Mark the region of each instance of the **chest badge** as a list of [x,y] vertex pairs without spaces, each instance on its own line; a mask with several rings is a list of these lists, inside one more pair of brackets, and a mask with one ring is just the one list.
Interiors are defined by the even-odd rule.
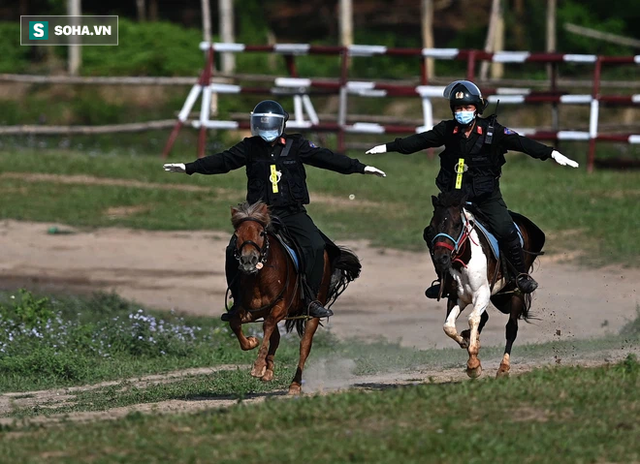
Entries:
[[278,183],[280,182],[282,176],[282,172],[277,170],[275,164],[271,164],[273,165],[270,165],[270,174],[269,179],[272,185],[272,192],[275,193],[279,193],[278,187]]

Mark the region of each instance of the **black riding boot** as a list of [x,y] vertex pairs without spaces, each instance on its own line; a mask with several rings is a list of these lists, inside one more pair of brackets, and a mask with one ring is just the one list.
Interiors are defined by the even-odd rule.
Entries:
[[505,243],[505,250],[507,253],[507,257],[518,273],[516,280],[517,287],[524,293],[531,293],[535,291],[539,284],[528,274],[525,262],[524,251],[520,242],[520,238],[516,236],[516,238]]
[[317,298],[318,292],[322,282],[324,267],[324,242],[321,249],[316,250],[314,255],[310,250],[302,250],[308,253],[304,256],[305,262],[305,281],[306,289],[305,293],[307,297],[308,305],[307,314],[312,317],[317,318],[325,318],[333,315],[333,311],[324,307]]
[[233,300],[233,306],[227,310],[227,312],[222,314],[221,319],[223,321],[228,321],[237,314],[239,307],[239,300],[240,296],[239,289],[239,273],[238,262],[233,254],[236,247],[236,237],[234,234],[226,250],[226,254],[225,271],[227,283]]
[[308,306],[308,315],[315,318],[322,318],[329,317],[333,315],[333,311],[329,309],[323,307],[321,303],[317,300],[312,300]]
[[430,299],[438,299],[440,292],[441,284],[440,280],[436,280],[434,281],[433,281],[430,287],[426,289],[425,294],[426,297]]

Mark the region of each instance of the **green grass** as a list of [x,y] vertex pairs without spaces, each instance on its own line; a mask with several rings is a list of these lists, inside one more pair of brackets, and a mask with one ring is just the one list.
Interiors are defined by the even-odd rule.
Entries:
[[[175,314],[142,310],[136,305],[109,294],[96,294],[92,297],[36,298],[27,293],[15,298],[17,292],[0,292],[0,392],[33,390],[96,383],[101,381],[128,378],[188,368],[233,364],[250,365],[256,354],[241,351],[235,338],[226,325],[216,318],[181,316]],[[278,353],[281,363],[293,365],[297,358],[296,343],[287,340],[298,340],[294,335],[286,337]],[[245,327],[245,333],[257,330],[259,326],[252,325]],[[326,338],[319,336],[317,345],[322,346]]]
[[[228,207],[244,198],[246,182],[243,169],[221,176],[187,176],[163,173],[161,159],[154,157],[118,155],[91,156],[70,152],[17,153],[0,151],[0,172],[75,175],[79,174],[165,184],[201,186],[207,189],[199,192],[98,185],[71,185],[52,182],[26,182],[13,178],[3,179],[0,189],[0,218],[51,222],[55,221],[77,226],[100,227],[112,225],[161,230],[207,229],[230,230]],[[560,167],[549,161],[543,163],[523,156],[509,155],[502,182],[504,196],[509,207],[528,216],[549,234],[547,249],[556,252],[564,249],[584,251],[584,261],[597,265],[612,263],[639,265],[640,245],[638,234],[640,227],[640,172],[597,171],[590,176],[582,169],[576,170]],[[430,196],[436,193],[434,179],[437,172],[437,161],[428,159],[423,153],[410,156],[389,154],[372,157],[352,152],[363,161],[384,169],[389,176],[385,179],[354,175],[347,177],[314,168],[308,168],[310,190],[346,200],[350,194],[377,205],[315,203],[308,208],[317,224],[336,240],[351,238],[369,239],[375,245],[422,250],[421,233],[432,213]],[[113,207],[141,207],[128,217],[108,218],[107,209]],[[192,156],[183,156],[182,161],[192,160]]]
[[133,413],[123,420],[48,428],[9,426],[0,435],[0,453],[7,462],[178,462],[245,462],[259,459],[264,462],[499,462],[503,463],[612,462],[634,462],[640,459],[638,408],[640,401],[640,365],[634,357],[618,364],[591,369],[579,368],[544,368],[514,378],[399,387],[366,393],[354,391],[327,396],[315,396],[282,401],[273,399],[258,405],[239,404],[224,410],[212,410],[190,415],[144,415]]

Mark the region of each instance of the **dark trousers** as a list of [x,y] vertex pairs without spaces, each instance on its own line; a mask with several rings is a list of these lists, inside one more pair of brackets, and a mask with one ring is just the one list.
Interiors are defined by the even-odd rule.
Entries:
[[[325,242],[320,232],[306,212],[305,210],[294,212],[273,210],[273,214],[279,217],[280,220],[285,226],[300,248],[303,256],[301,257],[308,284],[315,298],[319,290],[323,275]],[[235,285],[231,285],[238,273],[237,262],[232,254],[237,245],[235,235],[233,235],[226,251],[226,268],[227,280],[233,294]]]
[[307,281],[315,298],[319,290],[323,276],[325,241],[320,232],[307,213],[305,211],[279,217],[302,251],[302,260]]
[[473,202],[484,216],[484,221],[489,228],[496,236],[499,242],[508,242],[518,238],[518,234],[512,218],[502,197],[500,190],[496,189],[493,193],[486,198],[481,199],[477,199]]

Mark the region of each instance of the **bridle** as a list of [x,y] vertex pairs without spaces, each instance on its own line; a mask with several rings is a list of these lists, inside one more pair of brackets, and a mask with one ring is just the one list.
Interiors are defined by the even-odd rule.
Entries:
[[265,264],[267,260],[270,245],[266,226],[264,222],[252,217],[246,217],[239,220],[237,223],[236,230],[243,222],[254,222],[259,224],[262,228],[260,234],[264,239],[262,247],[261,248],[258,244],[251,240],[246,240],[238,247],[234,251],[234,256],[236,260],[240,261],[242,249],[247,245],[255,247],[259,254],[259,263]]
[[[262,226],[262,230],[259,235],[265,238],[262,247],[251,240],[246,240],[238,247],[234,251],[234,256],[236,260],[240,261],[241,252],[244,246],[249,245],[253,246],[258,250],[260,258],[259,263],[263,265],[258,268],[258,272],[262,269],[268,258],[269,246],[269,237],[266,224],[262,221],[252,217],[246,217],[239,220],[236,224],[236,230],[243,222],[255,222]],[[248,313],[255,313],[271,309],[279,301],[283,298],[285,291],[289,285],[289,259],[285,257],[286,267],[286,279],[284,284],[275,298],[269,303],[261,307],[255,309],[245,308]],[[225,297],[225,307],[228,307],[228,296],[231,288],[228,288]],[[292,294],[297,295],[298,281],[296,278],[296,285]],[[293,299],[286,309],[287,315]],[[239,294],[236,298],[240,298]]]
[[[473,224],[467,219],[463,208],[461,214],[462,228],[457,240],[450,235],[445,233],[439,233],[432,239],[433,249],[440,247],[450,250],[452,254],[452,264],[459,261],[464,267],[468,266],[459,257],[462,253],[467,242],[470,237],[471,232],[473,228]],[[438,237],[443,237],[451,241],[453,245],[441,240],[437,242]]]

